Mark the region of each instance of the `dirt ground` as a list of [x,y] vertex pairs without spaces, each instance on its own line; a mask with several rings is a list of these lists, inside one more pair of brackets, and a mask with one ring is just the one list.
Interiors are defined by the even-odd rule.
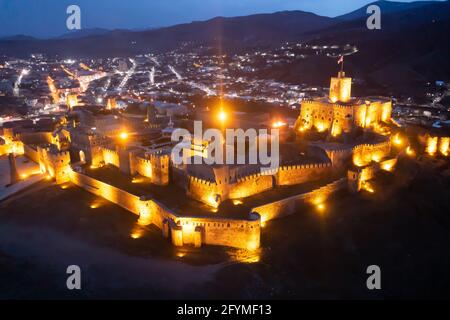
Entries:
[[[450,298],[450,179],[448,162],[424,160],[420,161],[402,160],[394,173],[382,174],[374,183],[375,194],[365,192],[354,195],[343,191],[329,200],[323,213],[306,206],[293,215],[267,223],[262,232],[262,248],[251,256],[240,250],[208,246],[198,249],[188,247],[180,249],[172,247],[155,227],[141,228],[136,223],[137,217],[122,209],[70,184],[59,186],[47,182],[42,182],[0,204],[0,299],[53,298],[69,299],[78,298],[136,298],[145,299],[242,298],[335,299],[341,298],[369,299]],[[73,264],[80,265],[82,272],[82,291],[70,291],[66,289],[66,267]],[[382,290],[371,291],[366,288],[366,268],[373,263],[381,267]]]

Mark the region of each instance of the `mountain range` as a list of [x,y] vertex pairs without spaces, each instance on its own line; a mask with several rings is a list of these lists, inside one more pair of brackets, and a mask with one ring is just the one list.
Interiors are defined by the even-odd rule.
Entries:
[[[179,48],[183,44],[193,47],[208,46],[227,53],[246,51],[259,47],[276,47],[287,41],[298,41],[313,44],[353,44],[360,50],[351,56],[346,64],[355,75],[365,79],[369,83],[388,89],[392,88],[398,91],[406,92],[412,88],[429,81],[440,80],[449,81],[450,73],[449,45],[450,25],[450,2],[420,1],[410,3],[386,1],[378,1],[373,3],[381,8],[381,30],[369,30],[366,26],[366,6],[344,15],[332,18],[301,11],[287,11],[230,18],[218,17],[205,21],[199,21],[162,28],[138,31],[120,30],[88,29],[70,33],[57,38],[41,40],[23,36],[0,39],[0,54],[15,56],[27,56],[32,53],[42,52],[50,55],[69,56],[127,56],[135,54],[154,52],[159,53]],[[335,72],[336,63],[325,57],[311,57],[296,62],[288,68],[281,67],[266,71],[264,76],[290,82],[318,82],[318,79],[327,79],[330,72]]]

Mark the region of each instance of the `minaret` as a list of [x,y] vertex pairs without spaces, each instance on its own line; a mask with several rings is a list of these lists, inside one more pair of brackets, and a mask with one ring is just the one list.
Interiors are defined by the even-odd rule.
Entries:
[[10,153],[8,156],[10,168],[10,183],[11,185],[19,181],[19,175],[17,169],[15,157],[13,153]]

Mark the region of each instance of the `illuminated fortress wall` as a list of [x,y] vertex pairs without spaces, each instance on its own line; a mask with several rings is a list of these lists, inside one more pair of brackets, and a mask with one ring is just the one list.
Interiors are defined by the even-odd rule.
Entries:
[[318,163],[293,166],[283,166],[269,174],[250,174],[245,176],[230,180],[229,172],[225,170],[215,177],[215,182],[206,180],[192,176],[188,176],[187,194],[194,199],[214,207],[216,207],[223,201],[230,199],[239,199],[248,197],[271,189],[278,185],[282,186],[300,184],[305,182],[317,180],[326,176],[333,170],[331,162],[326,162],[322,163]]
[[306,203],[316,204],[325,202],[328,197],[335,192],[346,187],[347,185],[347,178],[343,178],[307,193],[297,195],[278,201],[266,204],[252,209],[252,212],[256,212],[260,214],[262,223],[264,222],[292,214],[298,209],[299,205]]
[[429,134],[427,134],[423,137],[419,137],[419,141],[423,143],[425,148],[425,150],[424,150],[427,154],[431,156],[435,156],[436,154],[440,154],[444,156],[448,156],[449,150],[450,141],[450,137],[440,136],[433,136]]
[[70,178],[71,182],[79,186],[92,193],[118,205],[127,210],[139,216],[140,210],[139,197],[131,194],[125,191],[93,178],[75,171],[71,169],[70,174]]
[[39,163],[39,154],[37,148],[26,144],[25,143],[23,147],[24,151],[24,155],[31,160],[36,163]]
[[363,104],[354,107],[354,114],[355,124],[360,127],[364,128],[368,128],[376,126],[382,122],[388,123],[391,118],[392,108],[392,102],[379,99],[375,101],[368,100]]
[[169,155],[162,155],[150,154],[149,156],[151,167],[151,181],[153,184],[160,185],[164,186],[169,184],[170,159]]
[[329,97],[330,101],[335,102],[339,101],[342,102],[347,102],[350,100],[351,96],[352,78],[345,76],[345,72],[341,71],[338,73],[338,77],[332,77],[330,83],[330,88]]
[[25,144],[36,144],[34,145],[43,144],[49,144],[53,143],[53,141],[52,132],[24,132],[16,135],[16,139],[21,141]]
[[300,114],[300,122],[298,126],[303,129],[310,129],[314,127],[319,132],[330,130],[331,134],[335,136],[345,132],[349,132],[353,126],[353,107],[336,103],[330,103],[319,100],[313,100],[311,101],[303,101]]
[[318,163],[301,165],[293,166],[284,166],[280,167],[276,176],[277,185],[292,185],[304,183],[310,181],[317,180],[332,172],[332,165],[330,161],[325,163]]
[[20,141],[12,141],[12,142],[2,145],[0,145],[0,155],[3,155],[11,153],[17,154],[21,155],[24,154],[24,144]]
[[66,182],[70,180],[70,172],[72,171],[70,165],[70,155],[68,151],[59,151],[51,150],[51,147],[37,147],[38,161],[40,166],[41,172],[46,173],[56,180],[58,184]]
[[387,122],[391,119],[392,107],[392,102],[386,98],[376,97],[369,97],[362,101],[351,98],[352,79],[346,76],[342,70],[337,77],[331,77],[330,90],[328,98],[303,101],[301,105],[301,111],[296,123],[296,129],[302,131],[314,128],[319,132],[328,131],[334,136],[351,131],[353,127],[369,128],[376,127],[382,122]]
[[[172,243],[175,245],[192,245],[201,246],[201,244],[205,244],[226,246],[249,249],[255,249],[259,247],[260,243],[260,219],[259,215],[252,215],[248,220],[234,219],[207,218],[189,217],[179,216],[163,205],[154,200],[148,200],[142,199],[125,191],[107,184],[78,172],[71,170],[70,174],[70,178],[73,183],[96,195],[104,198],[139,216],[141,224],[154,224],[162,230],[163,234],[167,236],[170,231],[172,235]],[[168,230],[164,231],[166,227]]]
[[137,155],[133,151],[118,149],[117,151],[110,148],[102,147],[93,147],[91,153],[93,157],[92,165],[97,166],[103,164],[109,164],[119,168],[121,172],[130,175],[140,174],[142,176],[150,178],[152,183],[158,185],[168,185],[169,181],[169,167],[170,157],[167,155],[161,155],[149,154],[148,159]]
[[255,174],[238,179],[238,181],[230,186],[230,189],[228,197],[230,199],[236,199],[248,197],[262,192],[273,188],[275,184],[274,179],[271,175],[267,175]]
[[216,183],[195,177],[189,176],[188,179],[187,192],[188,196],[189,196],[196,200],[207,204],[211,206],[216,207],[220,204],[221,200],[221,192],[219,191]]
[[369,164],[373,161],[378,162],[384,158],[390,155],[391,149],[391,145],[390,141],[380,142],[382,143],[370,144],[364,144],[354,147],[353,152],[353,163],[357,166],[364,166]]
[[133,169],[131,170],[131,174],[133,175],[137,173],[142,176],[149,178],[153,177],[152,176],[152,172],[151,163],[149,159],[141,158],[143,157],[136,156],[132,162]]
[[250,220],[246,220],[210,218],[206,219],[202,218],[179,218],[179,224],[182,229],[182,234],[183,244],[195,244],[195,229],[197,229],[200,234],[202,243],[213,245],[227,246],[252,250],[257,249],[260,245],[260,222],[259,215],[253,215]]
[[106,148],[101,148],[103,161],[106,164],[110,164],[118,168],[120,167],[119,155],[117,151],[115,150],[110,149]]

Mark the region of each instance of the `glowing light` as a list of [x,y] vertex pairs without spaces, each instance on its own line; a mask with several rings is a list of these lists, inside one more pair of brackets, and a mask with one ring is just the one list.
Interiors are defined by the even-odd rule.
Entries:
[[380,162],[381,159],[379,155],[375,154],[372,156],[372,160],[376,162]]
[[49,175],[47,175],[46,178],[46,180],[50,180],[53,178]]
[[22,174],[19,176],[23,179],[25,179],[29,176],[26,174]]
[[177,257],[182,258],[186,255],[184,252],[179,252],[175,255],[177,255]]
[[124,140],[128,139],[128,135],[129,136],[127,132],[123,131],[124,132],[121,132],[119,136],[120,138],[120,139]]
[[275,121],[272,125],[273,128],[279,128],[287,125],[286,124],[286,123],[282,121]]
[[130,237],[133,239],[137,239],[142,237],[144,233],[144,230],[140,227],[136,226],[138,227],[133,228],[132,233],[131,231]]
[[389,163],[385,163],[382,165],[382,169],[386,171],[392,171],[393,167],[393,164]]
[[219,115],[218,113],[218,117],[220,121],[221,123],[222,121],[222,123],[226,121],[227,117],[227,113],[223,110],[220,110]]
[[210,195],[207,199],[208,204],[213,207],[216,208],[218,207],[218,204],[215,197],[212,195]]
[[189,234],[193,234],[195,231],[195,225],[192,223],[187,222],[189,223],[182,226],[182,228],[184,233]]
[[398,146],[400,146],[403,142],[399,134],[397,133],[398,134],[394,135],[393,139],[393,143]]
[[375,193],[375,191],[371,184],[370,183],[366,181],[366,182],[363,183],[362,188],[364,190],[370,193]]
[[437,151],[438,137],[428,137],[427,142],[426,152],[431,156],[434,156]]
[[99,202],[95,202],[91,204],[90,207],[91,209],[95,209],[100,207],[100,203]]
[[256,250],[256,249],[252,250],[240,249],[231,249],[227,251],[227,252],[231,259],[238,262],[243,263],[256,263],[260,261],[260,257],[261,253],[260,250]]
[[316,126],[318,131],[321,132],[325,131],[326,129],[325,125],[323,124],[325,123],[318,123]]
[[316,207],[318,210],[319,211],[323,212],[326,208],[325,204],[323,203],[319,203],[321,204],[317,204]]
[[247,249],[251,251],[257,250],[259,247],[259,243],[255,240],[253,241],[249,241],[249,243],[247,245]]
[[448,156],[448,153],[450,141],[450,137],[442,137],[441,140],[440,144],[439,149],[442,155],[447,156]]
[[415,152],[409,145],[406,150],[406,154],[409,156],[411,156],[411,157],[415,155]]
[[354,165],[360,167],[364,165],[364,164],[360,156],[356,155],[355,155],[353,159],[353,161]]
[[132,183],[140,183],[144,182],[144,179],[142,178],[133,178],[132,181]]
[[137,232],[132,233],[130,236],[132,237],[130,238],[137,239],[141,237],[141,234]]
[[243,201],[238,199],[234,199],[236,200],[233,200],[233,203],[235,206],[243,204]]

